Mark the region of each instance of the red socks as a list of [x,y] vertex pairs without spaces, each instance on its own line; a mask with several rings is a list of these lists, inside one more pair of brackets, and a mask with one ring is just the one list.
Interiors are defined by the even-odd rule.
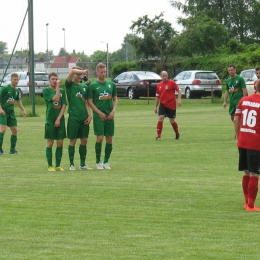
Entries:
[[248,207],[252,208],[254,207],[254,203],[256,199],[258,191],[258,177],[254,176],[251,176],[249,180],[248,187]]
[[242,180],[242,187],[244,195],[246,205],[247,203],[248,205],[248,186],[250,178],[250,176],[248,175],[243,175]]
[[172,125],[173,128],[177,136],[179,134],[178,129],[178,125],[175,121]]
[[157,137],[161,138],[161,135],[163,126],[163,122],[158,121],[157,126]]

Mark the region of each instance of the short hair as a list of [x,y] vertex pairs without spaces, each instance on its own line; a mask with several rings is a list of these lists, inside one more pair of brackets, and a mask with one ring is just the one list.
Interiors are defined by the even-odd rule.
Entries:
[[232,68],[236,69],[236,66],[233,64],[229,64],[231,65],[228,65],[228,68],[234,67]]
[[256,88],[257,92],[259,92],[260,94],[260,80],[258,80],[257,83]]
[[16,73],[12,73],[11,76],[11,78],[15,78],[15,77],[19,78],[19,75]]
[[79,66],[73,66],[72,69],[77,69],[81,70],[83,69]]
[[255,69],[256,72],[260,70],[260,67],[258,67],[256,68]]
[[98,71],[98,69],[101,69],[106,68],[106,65],[102,63],[98,63],[96,67],[96,71]]
[[48,78],[49,79],[53,76],[59,77],[58,76],[58,74],[54,72],[50,72],[52,73],[49,73]]

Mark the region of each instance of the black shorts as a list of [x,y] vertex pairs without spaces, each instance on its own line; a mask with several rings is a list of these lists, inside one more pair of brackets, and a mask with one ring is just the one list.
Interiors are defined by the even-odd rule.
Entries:
[[166,107],[162,104],[160,104],[158,113],[159,117],[160,115],[164,115],[165,117],[172,118],[176,118],[176,110],[173,110]]
[[260,174],[260,151],[255,150],[251,150],[242,148],[238,148],[239,152],[239,161],[238,170],[241,171],[247,170],[248,171],[251,173],[258,174]]

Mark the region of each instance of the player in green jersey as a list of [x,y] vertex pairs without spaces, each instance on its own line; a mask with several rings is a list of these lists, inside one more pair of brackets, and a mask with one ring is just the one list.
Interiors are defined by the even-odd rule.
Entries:
[[4,153],[2,148],[4,136],[5,133],[8,125],[11,131],[11,137],[10,142],[11,140],[10,154],[19,154],[16,150],[17,136],[17,121],[14,110],[14,105],[15,101],[16,101],[20,109],[22,110],[24,119],[26,116],[26,111],[20,99],[19,91],[16,87],[19,81],[19,75],[16,73],[12,73],[11,76],[11,80],[10,84],[5,86],[1,88],[0,93],[0,155],[4,155],[6,153]]
[[87,152],[87,140],[89,132],[89,125],[92,119],[89,107],[87,102],[88,86],[83,83],[81,83],[82,79],[82,75],[89,75],[89,70],[82,70],[82,67],[74,66],[70,71],[67,77],[65,82],[67,98],[69,107],[68,110],[69,115],[68,119],[67,132],[68,137],[70,140],[68,148],[68,151],[70,163],[70,170],[75,170],[74,162],[75,146],[77,139],[80,138],[79,154],[80,156],[80,170],[90,170],[91,168],[85,163]]
[[[244,79],[240,76],[236,74],[236,69],[235,65],[232,64],[228,66],[228,69],[229,77],[226,82],[226,90],[224,95],[224,99],[223,106],[225,109],[227,106],[227,101],[229,97],[229,112],[232,121],[234,120],[234,116],[238,103],[243,96],[247,96],[247,92],[246,85]],[[235,134],[235,138],[236,140],[236,136]]]
[[[43,90],[43,96],[45,100],[46,106],[45,134],[45,139],[47,139],[46,154],[47,161],[48,165],[48,171],[64,171],[64,169],[60,167],[62,156],[63,144],[63,140],[66,136],[65,121],[64,114],[66,107],[66,97],[64,89],[60,88],[60,82],[56,73],[53,72],[49,74],[49,87]],[[55,153],[56,166],[54,169],[52,162],[52,148],[55,140],[57,140],[57,145]]]
[[[110,169],[110,165],[108,163],[112,150],[112,141],[114,134],[114,117],[118,101],[117,98],[117,93],[115,85],[113,82],[105,79],[106,75],[106,67],[103,63],[99,63],[96,67],[97,80],[90,85],[89,89],[88,102],[93,111],[93,116],[94,132],[97,138],[95,146],[96,158],[96,165],[97,169]],[[106,139],[105,154],[103,163],[100,159],[101,157],[102,144],[104,135]]]

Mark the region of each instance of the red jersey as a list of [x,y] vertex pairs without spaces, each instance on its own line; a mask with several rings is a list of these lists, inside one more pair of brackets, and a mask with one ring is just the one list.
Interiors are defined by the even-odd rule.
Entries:
[[165,82],[161,81],[162,82],[158,83],[156,90],[156,97],[160,99],[160,103],[164,105],[166,107],[173,110],[176,110],[176,100],[175,91],[177,91],[179,90],[179,86],[175,83],[175,81],[169,79]]
[[252,150],[256,150],[260,151],[260,95],[256,94],[252,94],[252,95],[244,97],[240,100],[236,110],[235,115],[240,117],[240,121],[239,134],[237,146],[240,148],[243,148]]

